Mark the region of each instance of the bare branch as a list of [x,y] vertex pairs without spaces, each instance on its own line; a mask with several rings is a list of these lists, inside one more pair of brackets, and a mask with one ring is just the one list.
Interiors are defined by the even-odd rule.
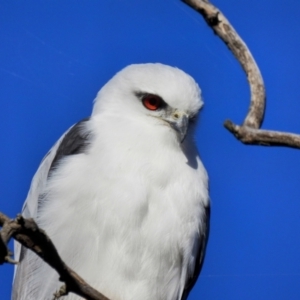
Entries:
[[2,228],[0,232],[0,265],[4,263],[11,263],[16,264],[17,262],[12,259],[12,252],[8,249],[7,245],[11,237],[15,231],[12,225],[12,220],[11,220],[0,212],[0,224]]
[[300,148],[300,135],[284,132],[256,129],[246,126],[240,126],[236,125],[229,120],[224,121],[224,126],[231,132],[241,141],[245,144],[259,145],[266,146],[287,146],[293,148]]
[[12,236],[17,242],[19,242],[25,247],[33,251],[54,269],[57,271],[60,276],[60,281],[65,282],[65,288],[56,293],[56,297],[68,294],[68,292],[74,293],[88,300],[109,300],[109,299],[90,286],[75,272],[63,262],[51,240],[43,230],[39,228],[33,219],[25,219],[20,215],[14,220],[9,219],[7,216],[0,212],[0,225],[2,229],[0,233],[0,262],[10,262],[11,258],[11,253],[6,246]]
[[251,144],[269,146],[284,146],[296,148],[300,148],[300,135],[290,133],[274,131],[262,130],[259,129],[263,121],[265,109],[265,89],[263,79],[259,69],[247,46],[226,18],[220,10],[214,6],[207,0],[181,0],[184,2],[202,15],[207,23],[213,30],[224,42],[238,60],[246,74],[250,87],[251,97],[249,110],[242,125],[238,126],[229,120],[225,121],[224,125],[228,130],[234,134],[236,138],[246,144]]
[[229,22],[225,17],[220,10],[207,1],[203,0],[182,0],[186,3],[199,12],[204,18],[207,23],[224,42],[236,57],[240,63],[247,76],[250,87],[251,95],[251,101],[248,113],[243,125],[245,125],[254,128],[259,128],[262,122],[265,108],[265,92],[263,80],[259,69],[255,61],[246,45]]

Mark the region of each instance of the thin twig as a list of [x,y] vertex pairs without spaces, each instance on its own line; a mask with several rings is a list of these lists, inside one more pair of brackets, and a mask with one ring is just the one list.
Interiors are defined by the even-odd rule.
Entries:
[[234,134],[236,138],[246,144],[251,144],[269,146],[284,146],[296,148],[300,148],[300,135],[284,132],[264,130],[259,129],[263,121],[265,110],[265,89],[263,79],[259,69],[247,46],[220,10],[214,6],[207,0],[181,0],[194,9],[202,15],[207,23],[213,30],[223,41],[228,47],[237,59],[245,72],[249,83],[251,95],[250,106],[248,112],[242,125],[238,126],[229,120],[225,121],[224,125],[228,130]]

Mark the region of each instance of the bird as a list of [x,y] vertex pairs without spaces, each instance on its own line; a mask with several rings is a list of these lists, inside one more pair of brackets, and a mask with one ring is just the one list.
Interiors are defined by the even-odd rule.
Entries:
[[[194,79],[179,68],[158,63],[131,64],[117,73],[100,89],[94,101],[91,116],[70,127],[46,154],[33,178],[22,212],[22,216],[33,218],[41,228],[45,230],[53,242],[63,260],[87,282],[111,300],[186,300],[198,277],[203,264],[209,232],[210,204],[207,172],[199,156],[194,137],[199,111],[203,105],[201,90]],[[58,274],[32,252],[15,242],[15,256],[19,263],[15,269],[12,300],[52,300],[53,293],[61,287]],[[62,299],[74,300],[82,298],[70,293]]]

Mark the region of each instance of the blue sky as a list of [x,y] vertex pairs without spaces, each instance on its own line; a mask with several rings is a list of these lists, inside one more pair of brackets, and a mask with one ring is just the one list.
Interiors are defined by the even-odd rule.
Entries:
[[[205,106],[202,112],[196,139],[201,156],[209,174],[212,205],[211,229],[205,264],[200,278],[189,299],[213,300],[300,299],[300,216],[300,173],[299,168],[300,150],[276,147],[270,148],[243,145],[222,127],[223,121],[228,118],[237,123],[242,122],[249,104],[249,88],[245,77],[240,67],[226,47],[212,32],[198,14],[178,0],[126,1],[119,0],[97,1],[46,0],[42,1],[24,0],[0,1],[0,129],[0,179],[0,210],[12,217],[20,211],[33,175],[45,153],[68,127],[90,114],[94,97],[102,85],[117,71],[131,63],[156,62],[177,66],[193,76],[202,88]],[[263,128],[300,133],[300,93],[299,86],[300,62],[299,58],[300,48],[300,2],[296,0],[254,0],[215,0],[214,4],[222,10],[248,44],[262,72],[267,90],[267,109]],[[13,266],[0,266],[0,289],[1,299],[10,299]]]

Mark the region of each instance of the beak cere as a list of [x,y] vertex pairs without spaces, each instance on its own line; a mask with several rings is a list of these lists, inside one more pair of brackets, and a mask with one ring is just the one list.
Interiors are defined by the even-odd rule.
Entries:
[[189,123],[189,119],[187,115],[186,114],[177,112],[173,115],[172,120],[167,120],[168,122],[171,126],[177,133],[181,142],[183,142],[187,132]]

